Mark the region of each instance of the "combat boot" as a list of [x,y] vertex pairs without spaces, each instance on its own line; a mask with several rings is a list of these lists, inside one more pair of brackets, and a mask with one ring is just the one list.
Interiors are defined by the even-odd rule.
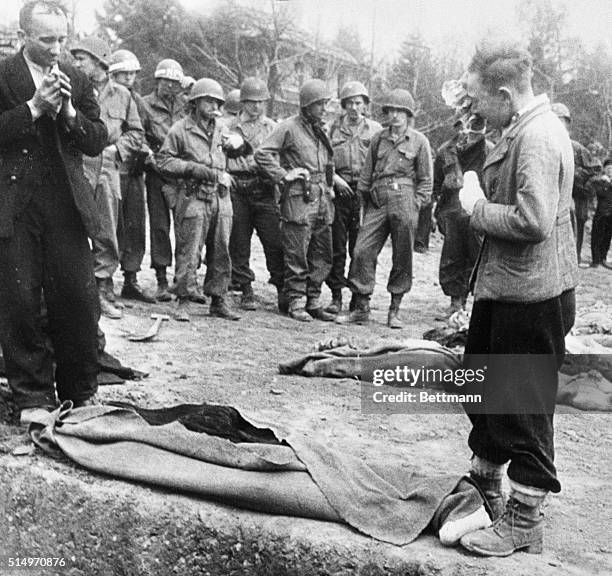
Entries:
[[116,303],[116,296],[114,290],[114,284],[112,276],[107,278],[103,278],[99,279],[99,290],[104,293],[104,295],[108,301],[114,304]]
[[174,315],[175,320],[181,322],[190,322],[190,302],[188,298],[179,298],[177,308]]
[[508,556],[519,550],[534,554],[542,553],[543,545],[543,515],[541,511],[541,501],[534,505],[528,505],[516,499],[514,492],[508,500],[504,513],[490,527],[472,532],[462,537],[460,542],[463,547],[472,552],[484,556]]
[[155,299],[159,302],[168,302],[172,300],[172,296],[169,290],[165,267],[156,268],[157,289],[155,295]]
[[229,320],[235,321],[240,320],[241,316],[231,311],[227,304],[226,300],[224,296],[212,295],[211,302],[209,310],[209,314],[216,317],[223,318]]
[[147,303],[154,303],[156,302],[155,298],[144,291],[138,283],[136,273],[126,271],[124,274],[124,282],[121,294],[123,298],[135,300]]
[[257,310],[257,305],[251,283],[242,285],[242,294],[240,302],[240,308],[244,310],[251,311]]
[[399,312],[401,301],[403,297],[403,294],[391,294],[391,301],[388,313],[387,326],[392,329],[403,329],[403,324],[399,316]]
[[106,288],[106,279],[102,278],[96,278],[98,289],[100,308],[101,315],[111,319],[120,319],[122,316],[122,312],[109,300]]
[[207,303],[207,299],[203,294],[198,291],[187,294],[188,295],[188,299],[190,302],[198,304],[203,305]]
[[336,319],[336,315],[326,311],[321,307],[314,308],[306,308],[306,312],[313,318],[327,322],[332,322]]
[[339,314],[342,309],[342,294],[341,290],[332,290],[332,299],[330,303],[324,310],[328,313],[335,315]]
[[288,311],[291,318],[298,321],[307,323],[312,321],[312,316],[307,312],[301,299],[297,299],[289,302]]
[[289,316],[293,319],[302,322],[311,322],[313,318],[304,308],[298,308],[294,309],[289,309]]
[[472,470],[469,474],[470,478],[484,497],[487,510],[492,521],[497,520],[504,512],[504,497],[502,489],[502,481],[501,476],[497,478],[486,478]]
[[353,294],[354,308],[348,315],[338,316],[335,321],[340,324],[356,324],[360,325],[367,324],[369,321],[370,310],[369,301],[369,295],[364,295],[355,293]]

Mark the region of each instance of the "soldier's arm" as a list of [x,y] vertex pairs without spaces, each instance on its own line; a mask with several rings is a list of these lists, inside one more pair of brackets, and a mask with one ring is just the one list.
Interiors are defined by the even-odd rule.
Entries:
[[364,164],[360,173],[360,179],[358,185],[358,191],[366,201],[370,193],[372,183],[373,173],[375,167],[380,139],[380,132],[378,132],[371,140],[370,144],[366,152]]
[[218,176],[218,172],[201,163],[183,159],[183,144],[178,131],[173,127],[167,135],[156,157],[158,168],[163,175],[176,178],[193,178],[210,182],[217,182]]
[[282,125],[277,126],[256,151],[254,155],[254,159],[258,167],[265,175],[276,183],[280,183],[288,172],[281,166],[280,161],[279,154],[286,144],[288,136],[287,126]]
[[123,130],[121,135],[115,144],[119,155],[122,161],[126,161],[131,157],[136,155],[140,152],[144,139],[144,130],[138,112],[137,106],[133,98],[130,95],[126,112],[126,118],[123,124]]
[[430,202],[432,191],[432,173],[433,171],[430,145],[427,138],[423,135],[418,151],[416,159],[416,170],[415,172],[416,186],[415,194],[420,206],[426,205]]

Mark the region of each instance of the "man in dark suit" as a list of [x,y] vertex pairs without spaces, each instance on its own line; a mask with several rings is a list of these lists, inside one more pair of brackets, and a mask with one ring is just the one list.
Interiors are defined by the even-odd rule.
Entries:
[[[56,404],[54,379],[59,400],[71,400],[77,405],[89,404],[97,391],[97,372],[96,331],[99,307],[88,239],[95,231],[97,223],[93,192],[83,173],[82,154],[98,155],[106,145],[107,131],[100,117],[92,86],[85,76],[68,65],[58,63],[67,32],[67,19],[59,3],[52,0],[36,0],[25,4],[20,13],[19,35],[23,45],[21,52],[0,62],[0,337],[9,382],[24,423],[36,417],[36,410],[53,408]],[[54,375],[52,353],[46,345],[42,329],[41,300],[43,292],[48,315],[48,332],[54,351],[56,366]]]

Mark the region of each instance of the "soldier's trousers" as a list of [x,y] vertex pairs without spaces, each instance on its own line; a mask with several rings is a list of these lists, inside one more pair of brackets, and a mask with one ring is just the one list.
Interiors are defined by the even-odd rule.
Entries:
[[144,174],[135,175],[121,174],[121,186],[122,198],[120,206],[120,214],[118,232],[118,238],[121,257],[120,261],[122,270],[126,272],[139,272],[145,254],[146,234],[146,215]]
[[171,212],[162,190],[165,181],[159,174],[152,170],[146,171],[146,194],[149,213],[150,241],[150,248],[151,268],[155,269],[169,267],[172,263],[172,248],[170,238],[170,232]]
[[332,226],[332,236],[333,258],[331,270],[327,278],[326,283],[332,291],[340,290],[347,285],[347,280],[345,276],[345,272],[347,253],[347,243],[348,245],[348,253],[352,260],[355,245],[360,226],[360,218],[361,206],[359,197],[353,198],[341,198],[337,196],[334,201],[335,209],[334,220]]
[[588,220],[588,200],[583,198],[574,198],[574,217],[575,219],[574,230],[576,238],[576,244],[578,260],[580,263],[586,221]]
[[349,273],[349,286],[352,292],[363,295],[369,295],[373,293],[375,285],[377,259],[388,237],[391,236],[392,248],[392,267],[386,289],[393,294],[402,294],[411,290],[413,269],[413,247],[418,218],[418,212],[413,191],[403,190],[390,190],[378,195],[382,200],[377,208],[370,201],[366,204],[362,224],[357,239]]
[[445,295],[457,298],[466,298],[469,292],[469,279],[479,253],[481,242],[480,236],[469,225],[469,215],[462,211],[453,210],[439,215],[439,219],[443,220],[444,238],[439,267],[439,279],[441,287]]
[[284,291],[289,301],[290,310],[294,310],[306,307],[315,308],[320,307],[321,286],[330,272],[332,261],[332,240],[331,225],[333,221],[333,204],[324,192],[316,201],[307,203],[302,200],[301,195],[294,192],[281,205],[281,236],[285,262]]
[[94,264],[95,278],[111,278],[119,265],[120,256],[117,232],[118,228],[121,196],[119,165],[110,166],[106,155],[103,159],[102,169],[98,176],[94,189],[95,201],[100,224],[97,234],[92,239]]
[[269,282],[277,287],[282,287],[284,274],[284,263],[280,229],[280,211],[273,194],[262,195],[256,191],[250,193],[246,192],[232,192],[233,222],[230,240],[230,251],[232,263],[232,284],[240,286],[254,282],[255,276],[249,264],[251,252],[251,239],[255,229],[263,247],[267,267],[270,277]]
[[609,251],[612,238],[612,215],[601,215],[596,212],[593,218],[593,222],[591,236],[591,242],[592,264],[601,264],[606,262],[607,256]]
[[415,248],[419,248],[423,250],[428,250],[429,247],[430,237],[432,230],[432,218],[433,204],[430,203],[420,208],[414,244]]
[[232,224],[232,203],[228,195],[220,199],[215,192],[210,201],[199,200],[195,196],[187,197],[181,194],[177,202],[175,230],[177,247],[175,276],[176,282],[176,293],[179,298],[185,298],[191,294],[197,293],[196,274],[200,261],[202,245],[206,246],[206,273],[203,290],[206,295],[221,296],[227,293],[231,272],[231,261],[229,249],[229,242]]

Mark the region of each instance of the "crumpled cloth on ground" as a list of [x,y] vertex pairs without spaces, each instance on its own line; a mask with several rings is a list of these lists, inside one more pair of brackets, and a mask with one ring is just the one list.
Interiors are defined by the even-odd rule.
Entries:
[[[127,380],[141,380],[149,375],[148,374],[123,365],[119,360],[107,352],[99,349],[98,354],[98,363],[100,370],[98,377],[98,384],[103,385],[122,384]],[[4,360],[0,350],[0,376],[6,376]]]
[[409,543],[428,527],[441,532],[483,512],[483,499],[476,487],[458,475],[425,476],[403,462],[386,460],[364,461],[341,449],[335,450],[308,437],[289,434],[282,444],[233,443],[226,439],[188,430],[177,421],[153,427],[134,411],[116,407],[100,405],[74,409],[68,401],[48,417],[29,426],[33,442],[49,453],[61,452],[75,462],[91,470],[116,477],[195,494],[235,506],[264,512],[346,523],[362,533],[382,541],[400,545]]
[[605,336],[591,335],[593,336],[581,336],[567,335],[565,339],[566,356],[561,371],[563,374],[574,375],[587,372],[591,370],[596,370],[602,374],[606,379],[612,381],[612,346],[606,346],[605,343],[612,343],[607,340]]
[[467,340],[467,329],[457,329],[447,325],[447,326],[434,328],[427,331],[423,334],[423,339],[436,342],[441,345],[448,348],[465,348]]
[[612,334],[612,306],[606,305],[600,301],[586,309],[581,309],[577,311],[574,327],[572,331],[576,334]]
[[570,406],[587,411],[612,411],[612,382],[607,379],[599,372],[595,370],[590,371],[573,376],[569,376],[560,374],[557,396],[557,403]]
[[[372,381],[374,370],[394,369],[398,366],[409,366],[431,368],[450,369],[454,370],[461,367],[461,358],[451,351],[435,342],[416,339],[406,339],[398,341],[384,341],[379,345],[363,349],[358,349],[347,346],[316,352],[279,364],[279,373],[284,374],[296,374],[304,376],[313,376],[339,378],[354,378],[365,381]],[[431,384],[436,382],[427,382]]]

